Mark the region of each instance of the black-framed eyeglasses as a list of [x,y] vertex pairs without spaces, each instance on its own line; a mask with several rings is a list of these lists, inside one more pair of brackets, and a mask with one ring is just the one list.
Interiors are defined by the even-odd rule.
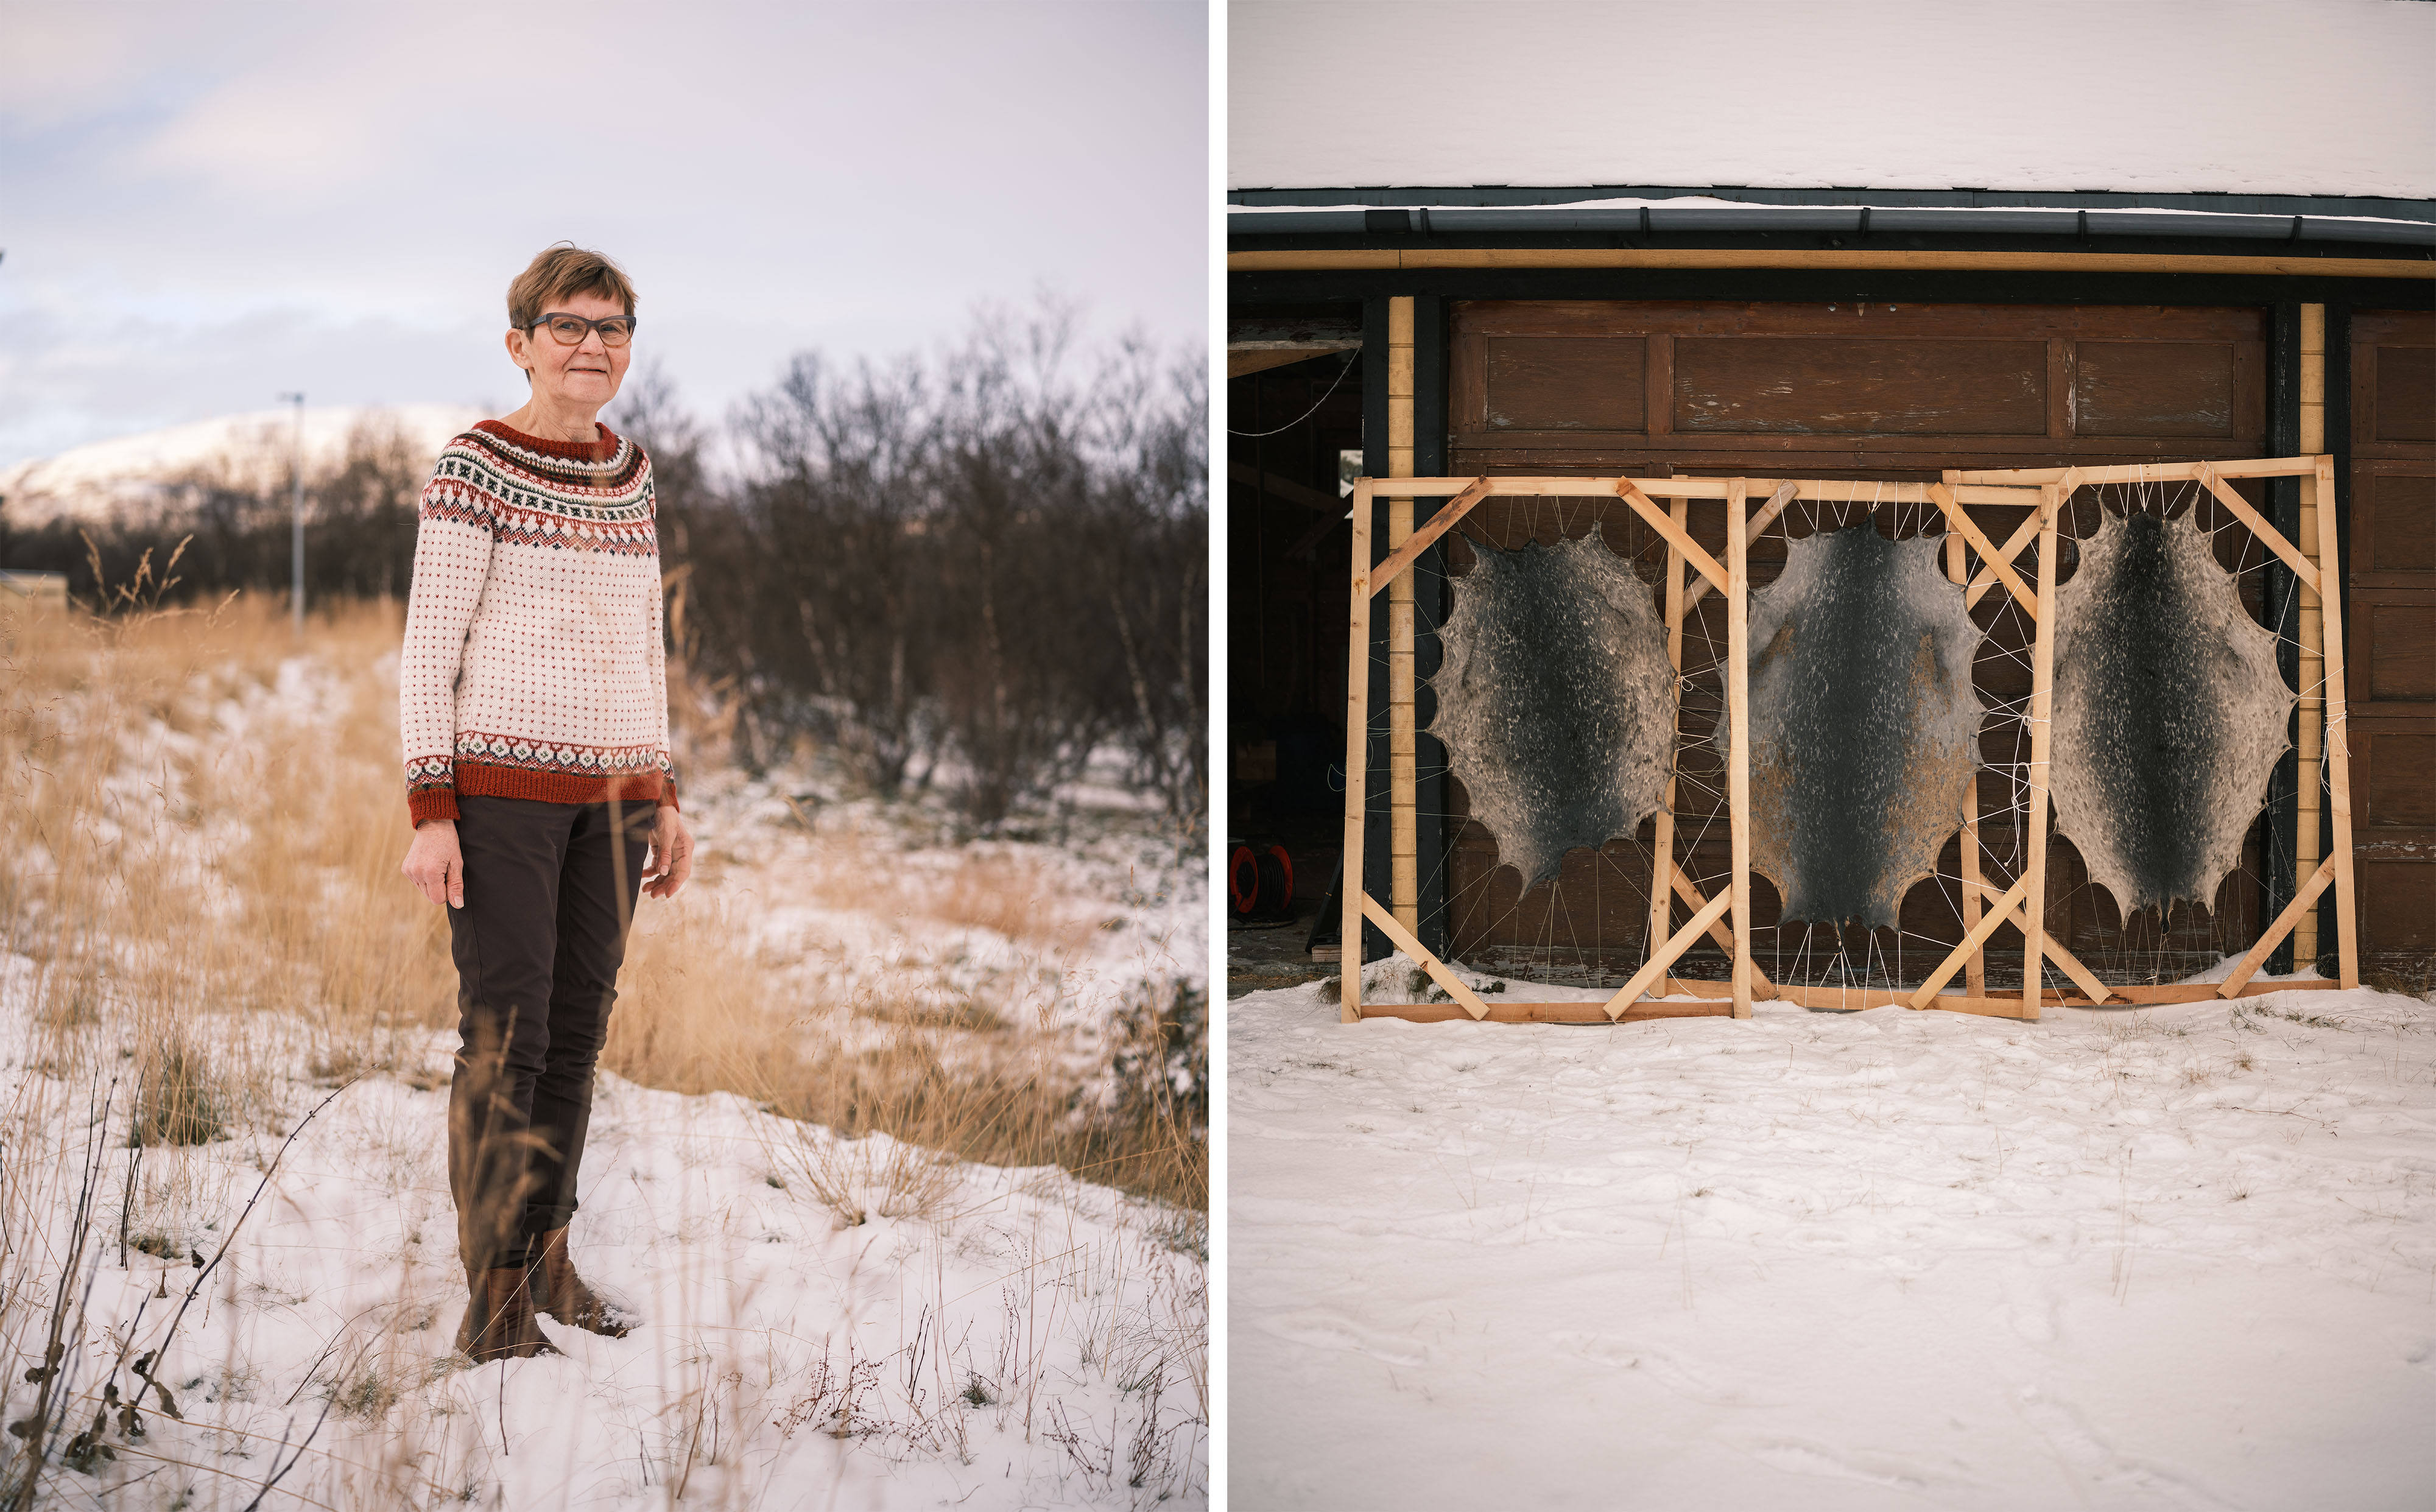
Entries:
[[632,339],[635,323],[634,317],[624,316],[590,320],[566,313],[549,313],[531,322],[531,326],[547,327],[558,343],[568,346],[579,345],[589,332],[598,331],[605,347],[620,347]]

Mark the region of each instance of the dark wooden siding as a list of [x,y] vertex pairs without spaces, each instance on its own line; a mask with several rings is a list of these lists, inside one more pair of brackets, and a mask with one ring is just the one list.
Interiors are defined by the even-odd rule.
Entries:
[[[2266,311],[2258,308],[1561,302],[1474,302],[1454,306],[1449,443],[1452,473],[1756,475],[1934,479],[1943,468],[2259,456],[2267,450]],[[1648,835],[1570,856],[1558,882],[1524,895],[1484,831],[1465,821],[1461,782],[1450,780],[1449,931],[1455,953],[1479,964],[1604,979],[1641,958],[1647,911]],[[2112,903],[2092,891],[2069,843],[2058,841],[2050,856],[2049,928],[2089,959],[2147,949],[2162,971],[2187,965],[2216,939],[2256,930],[2256,885],[2239,872],[2218,892],[2215,931],[2178,915],[2172,936],[2127,938]],[[1627,509],[1592,500],[1494,499],[1465,529],[1500,547],[1582,533],[1596,520],[1609,543],[1654,580],[1664,547]],[[1728,870],[1721,764],[1697,745],[1685,757],[1681,813],[1689,874],[1708,886]],[[1916,975],[1939,941],[1959,938],[1960,920],[1941,890],[1924,883],[1903,905],[1904,946],[1881,937],[1887,965]],[[2028,688],[2015,617],[1997,617],[2001,589],[1981,600],[1980,622],[1998,627],[1976,669],[1984,703],[2021,698]],[[1763,966],[1791,966],[1801,930],[1777,938],[1774,889],[1754,878],[1755,943]],[[1723,602],[1712,594],[1686,631],[1686,673],[1697,679],[1724,646]],[[1693,504],[1690,530],[1711,552],[1724,551],[1722,506]],[[1982,811],[2001,815],[2014,805],[2003,773],[1981,774]],[[1754,580],[1772,580],[1784,547],[1773,538],[1754,546]],[[1974,514],[2001,540],[2027,512],[1993,508]],[[1686,704],[1687,739],[1713,729],[1713,712]],[[2248,541],[2236,528],[2218,543],[2230,565]],[[2007,928],[1992,943],[1992,954],[2019,953],[2019,934]],[[1449,548],[1452,571],[1468,567],[1470,549],[1459,540]],[[1958,851],[1950,843],[1940,871],[1958,870]],[[1991,746],[1990,761],[2019,759]]]
[[2363,964],[2424,988],[2436,955],[2436,315],[2415,312],[2355,312],[2351,324],[2351,530],[2345,652],[2354,768],[2355,852]]

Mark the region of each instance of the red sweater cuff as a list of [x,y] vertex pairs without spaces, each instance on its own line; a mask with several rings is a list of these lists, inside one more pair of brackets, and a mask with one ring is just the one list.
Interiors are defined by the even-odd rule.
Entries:
[[409,798],[410,821],[416,828],[427,821],[444,819],[454,822],[461,817],[454,789],[435,789],[409,791]]

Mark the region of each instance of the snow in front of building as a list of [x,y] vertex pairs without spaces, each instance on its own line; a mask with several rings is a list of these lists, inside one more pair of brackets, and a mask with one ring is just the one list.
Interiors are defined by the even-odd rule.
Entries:
[[1228,1003],[1231,1488],[1238,1503],[1276,1508],[1541,1506],[1867,1509],[2397,1507],[2426,1504],[2436,1455],[2436,1006],[2405,996],[2321,990],[2137,1010],[2053,1011],[2036,1023],[1889,1008],[1841,1016],[1762,1003],[1750,1021],[1708,1017],[1595,1027],[1339,1021],[1331,982],[1254,994]]
[[1925,0],[1836,6],[1775,0],[1694,5],[1584,0],[1299,3],[1241,0],[1229,9],[1229,188],[1443,185],[1703,185],[2436,197],[2436,7],[2373,0],[2166,0],[1959,5]]

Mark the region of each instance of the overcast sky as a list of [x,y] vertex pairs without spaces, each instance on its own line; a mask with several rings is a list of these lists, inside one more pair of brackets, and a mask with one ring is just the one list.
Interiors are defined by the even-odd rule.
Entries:
[[1084,304],[1100,335],[1134,326],[1166,344],[1204,339],[1208,290],[1207,12],[1198,1],[821,4],[278,4],[241,0],[156,5],[0,1],[0,465],[106,437],[271,405],[280,390],[304,389],[313,403],[522,402],[523,382],[501,351],[505,285],[542,246],[565,237],[616,256],[638,285],[638,356],[660,359],[692,408],[715,417],[800,350],[879,355],[933,346],[961,331],[977,304],[1026,305],[1044,285]]

